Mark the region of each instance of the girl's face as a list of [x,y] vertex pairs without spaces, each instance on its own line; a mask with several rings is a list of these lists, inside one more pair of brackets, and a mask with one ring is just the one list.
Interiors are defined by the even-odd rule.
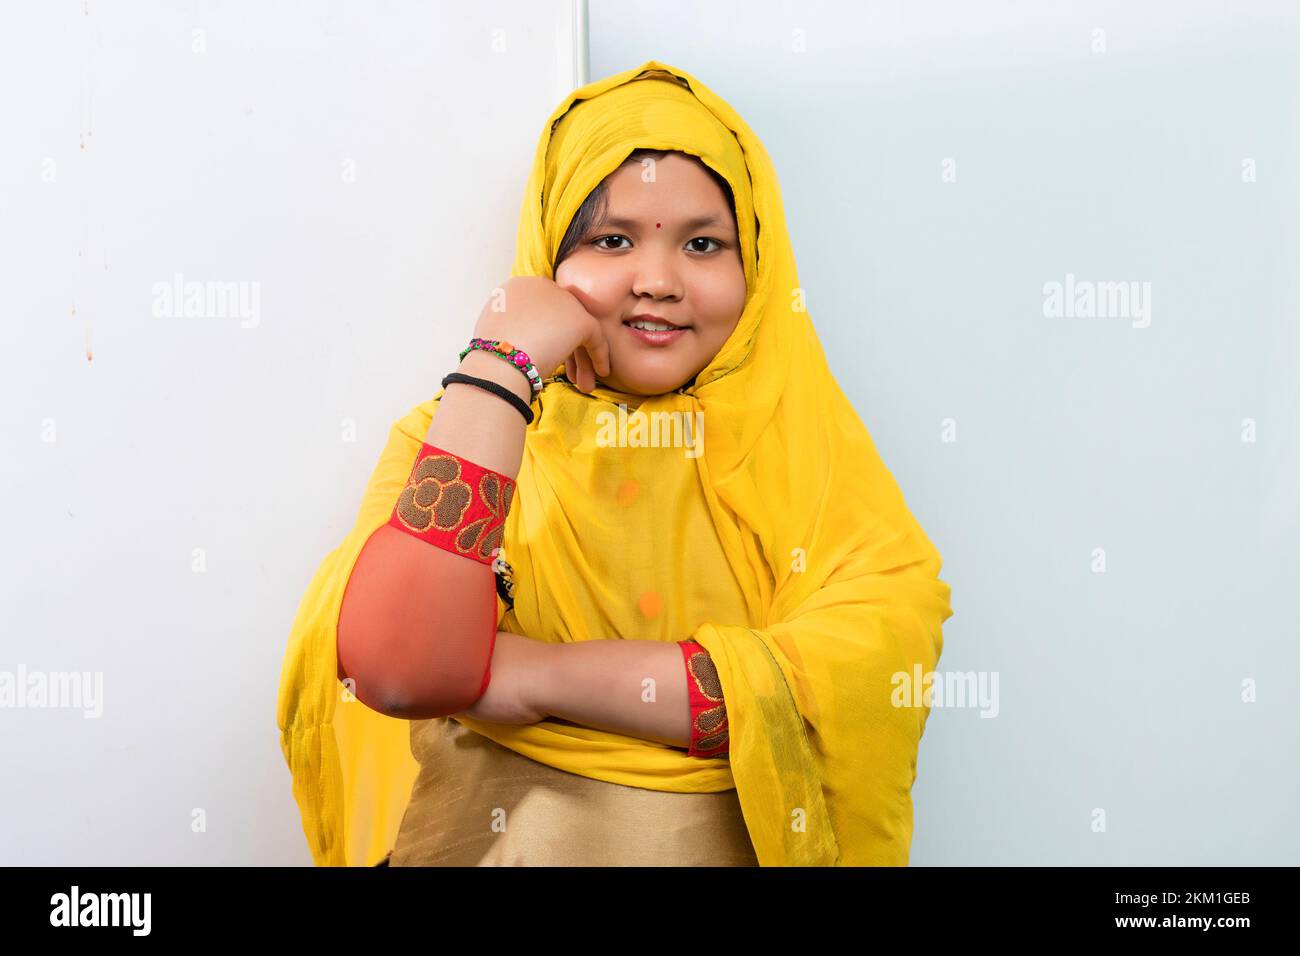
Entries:
[[[724,191],[695,160],[674,152],[649,165],[638,162],[619,168],[606,179],[609,200],[606,219],[593,228],[555,271],[555,282],[576,296],[600,323],[609,345],[611,373],[599,379],[607,387],[630,394],[659,395],[683,386],[711,362],[737,324],[745,304],[746,284],[735,219]],[[649,341],[628,327],[634,316],[645,314],[683,328],[659,343]]]

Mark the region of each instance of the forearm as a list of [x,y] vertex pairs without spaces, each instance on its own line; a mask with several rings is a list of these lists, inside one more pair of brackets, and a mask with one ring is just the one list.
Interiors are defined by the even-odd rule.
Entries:
[[554,645],[551,663],[538,685],[536,706],[545,713],[582,725],[685,748],[690,746],[690,707],[682,649],[677,643],[651,640],[596,640]]
[[[387,524],[377,529],[364,545],[348,581],[337,627],[338,678],[352,681],[354,695],[369,707],[391,716],[410,717],[452,713],[469,705],[477,697],[497,624],[496,581],[489,565],[418,539]],[[521,461],[526,423],[516,409],[496,395],[463,383],[449,383],[427,429],[425,442],[515,480]],[[468,353],[457,370],[502,384],[528,403],[532,392],[528,379],[501,359],[477,350]]]
[[[478,387],[463,383],[448,383],[426,435],[426,442],[514,480],[518,477],[526,431],[526,422],[517,409],[500,397]],[[507,387],[527,404],[533,401],[530,382],[520,371],[498,357],[477,349],[468,353],[457,368],[458,372],[491,381]]]

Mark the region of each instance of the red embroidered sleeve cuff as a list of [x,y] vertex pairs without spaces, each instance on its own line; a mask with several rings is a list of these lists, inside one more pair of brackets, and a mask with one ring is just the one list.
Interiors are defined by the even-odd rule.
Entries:
[[690,702],[691,738],[688,755],[698,757],[729,757],[729,732],[725,703],[718,673],[709,653],[697,642],[688,640],[678,642],[682,650],[687,674],[687,683]]
[[515,482],[501,473],[485,468],[425,442],[422,446],[406,485],[400,494],[388,524],[443,549],[491,566],[503,539],[504,525],[513,497]]
[[[493,567],[497,571],[496,561],[503,542],[504,525],[513,497],[516,482],[502,474],[425,442],[422,446],[407,482],[395,505],[388,524],[442,549]],[[478,695],[485,693],[491,679],[490,663],[496,640],[495,629],[489,647],[488,662]],[[495,612],[497,591],[490,592]]]

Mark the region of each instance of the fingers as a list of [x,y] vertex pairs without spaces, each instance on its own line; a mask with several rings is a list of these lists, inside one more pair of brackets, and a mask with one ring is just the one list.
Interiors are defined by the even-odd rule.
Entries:
[[596,376],[591,359],[584,348],[573,353],[578,369],[578,376],[579,388],[585,392],[590,392],[594,389]]
[[595,388],[597,377],[610,375],[611,365],[608,343],[598,324],[594,325],[587,339],[565,359],[565,376],[583,392],[590,392]]
[[593,363],[593,370],[600,375],[609,375],[611,370],[610,363],[608,342],[599,324],[593,324],[590,335],[582,344]]
[[590,364],[585,353],[581,349],[569,355],[565,360],[565,370],[566,378],[577,386],[580,391],[589,392],[594,386],[594,381],[588,384]]

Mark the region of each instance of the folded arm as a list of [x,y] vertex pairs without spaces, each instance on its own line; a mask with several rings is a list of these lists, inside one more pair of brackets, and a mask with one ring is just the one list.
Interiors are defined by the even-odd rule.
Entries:
[[[365,705],[385,715],[414,720],[461,712],[481,695],[498,623],[495,577],[489,564],[439,547],[385,523],[369,536],[349,576],[339,617],[336,642],[339,680],[352,680],[351,691]],[[495,395],[464,383],[450,383],[435,407],[424,441],[514,482],[521,462],[525,422],[515,409]],[[366,492],[363,514],[389,514],[407,487],[422,446],[419,440],[395,430]],[[458,370],[511,388],[526,402],[530,397],[527,379],[505,363],[477,349],[464,357]],[[441,522],[447,515],[436,500],[431,508]],[[425,492],[432,492],[436,486],[429,480]]]
[[[697,645],[688,645],[686,655],[678,642],[612,639],[587,641],[558,645],[547,673],[538,680],[536,704],[541,711],[582,725],[685,748],[695,743],[708,749],[698,756],[726,756],[727,736],[725,709],[721,688],[707,651]],[[693,721],[699,724],[693,736]]]
[[[414,720],[465,713],[483,694],[491,674],[499,622],[496,580],[491,565],[422,539],[388,522],[369,533],[346,582],[337,625],[337,676],[363,704],[387,716]],[[555,646],[555,667],[516,677],[537,695],[537,710],[577,723],[681,747],[698,756],[725,756],[728,744],[721,688],[707,652],[700,645],[649,641],[605,640]],[[425,442],[513,481],[520,464],[524,421],[507,403],[474,387],[455,383],[446,388],[429,425]],[[396,428],[368,487],[362,511],[369,521],[393,508],[412,483],[412,468],[420,457],[421,442]],[[516,372],[489,357],[474,370],[475,375],[499,375],[501,384],[515,384]],[[503,655],[502,666],[516,666],[517,656]],[[480,353],[466,355],[466,365]]]

